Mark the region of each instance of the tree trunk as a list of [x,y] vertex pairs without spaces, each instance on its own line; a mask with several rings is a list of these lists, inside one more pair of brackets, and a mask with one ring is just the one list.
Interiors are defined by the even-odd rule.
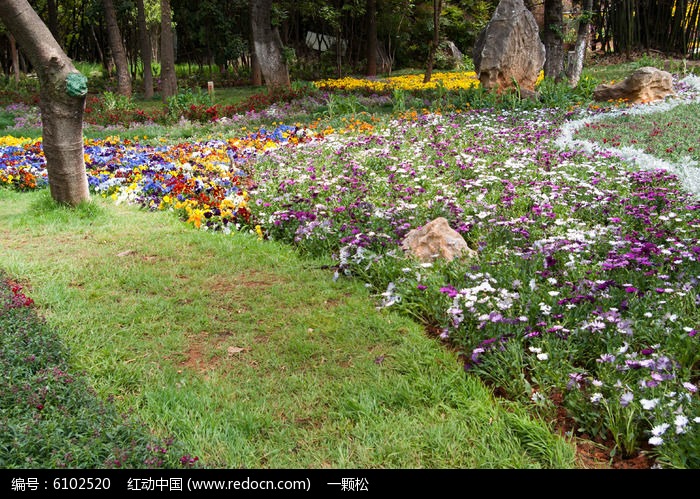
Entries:
[[127,58],[119,27],[115,10],[113,0],[102,0],[105,12],[105,18],[107,26],[107,30],[110,49],[115,63],[117,75],[117,92],[122,95],[130,97],[132,93],[132,87]]
[[262,73],[259,62],[255,53],[254,47],[253,34],[252,36],[252,29],[249,34],[250,57],[251,71],[251,84],[254,86],[263,86],[263,78]]
[[282,43],[277,28],[272,27],[271,20],[272,0],[250,0],[250,17],[253,48],[265,82],[269,89],[291,88],[290,78],[287,65],[282,54]]
[[143,69],[144,98],[149,99],[153,97],[154,92],[153,87],[152,64],[152,52],[145,14],[144,0],[136,0],[138,23],[138,28],[139,44]]
[[366,54],[367,60],[367,68],[366,70],[367,76],[373,77],[377,75],[377,47],[378,43],[377,36],[376,7],[376,0],[368,0],[367,7],[367,19],[368,25],[367,30],[367,50]]
[[563,7],[562,0],[544,0],[544,17],[543,42],[546,52],[546,57],[544,67],[544,75],[558,82],[562,80],[564,69],[563,32]]
[[161,94],[163,101],[167,103],[167,99],[177,94],[178,90],[177,85],[177,79],[175,70],[174,41],[172,26],[170,0],[161,0]]
[[433,38],[429,46],[429,52],[426,65],[426,71],[424,77],[423,83],[427,83],[431,81],[435,54],[439,45],[440,14],[442,9],[442,0],[433,0]]
[[43,150],[45,157],[51,196],[57,202],[74,206],[89,199],[89,192],[84,160],[84,153],[82,129],[83,113],[87,91],[87,79],[78,72],[46,26],[26,0],[0,0],[0,17],[31,61],[37,72],[40,84],[40,106],[43,131]]
[[19,84],[20,80],[20,71],[19,58],[18,51],[15,38],[11,33],[8,33],[10,44],[11,59],[12,63],[13,78],[16,84]]
[[59,32],[58,17],[58,11],[57,6],[55,0],[47,0],[48,22],[47,26],[60,46],[62,43],[61,37]]
[[590,25],[592,17],[593,0],[583,0],[582,11],[578,26],[574,57],[571,65],[567,70],[568,83],[571,88],[576,88],[581,76],[585,58],[586,51],[589,41]]

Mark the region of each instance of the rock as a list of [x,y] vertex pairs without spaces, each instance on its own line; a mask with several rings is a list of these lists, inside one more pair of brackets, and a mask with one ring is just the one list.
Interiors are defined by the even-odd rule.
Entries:
[[457,257],[466,257],[470,258],[476,256],[476,251],[472,250],[461,235],[449,226],[448,222],[444,217],[439,217],[420,228],[411,230],[402,241],[402,248],[409,254],[414,256],[424,263],[430,262],[440,257],[450,261]]
[[632,103],[644,103],[664,99],[665,97],[675,95],[671,73],[652,67],[643,67],[638,69],[622,81],[614,84],[603,84],[599,85],[594,89],[593,96],[595,101],[605,101],[622,99]]
[[499,92],[517,86],[521,91],[521,95],[535,96],[535,84],[545,63],[545,47],[540,39],[538,26],[533,15],[525,6],[522,0],[501,0],[488,24],[479,34],[472,54],[475,68],[483,88]]

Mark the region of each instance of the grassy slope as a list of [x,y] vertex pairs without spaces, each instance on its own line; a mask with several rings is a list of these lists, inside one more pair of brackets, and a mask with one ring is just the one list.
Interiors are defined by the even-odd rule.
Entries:
[[23,279],[40,310],[61,333],[72,350],[75,369],[86,372],[102,396],[115,395],[124,411],[133,407],[149,426],[177,438],[208,467],[237,468],[565,468],[574,466],[573,447],[550,434],[545,424],[531,420],[515,407],[502,407],[479,381],[464,376],[456,357],[412,323],[396,315],[377,311],[359,283],[331,280],[331,274],[297,258],[291,249],[245,235],[225,236],[193,230],[164,213],[148,213],[95,198],[91,206],[76,213],[52,206],[47,191],[21,194],[0,189],[0,267]]

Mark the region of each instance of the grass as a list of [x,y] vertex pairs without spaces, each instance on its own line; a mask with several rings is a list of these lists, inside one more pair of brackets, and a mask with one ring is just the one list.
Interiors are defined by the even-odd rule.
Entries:
[[700,143],[697,132],[700,128],[700,103],[691,103],[683,106],[677,106],[666,112],[657,116],[643,116],[627,113],[623,113],[616,117],[593,123],[580,130],[575,134],[575,138],[585,140],[594,140],[599,143],[618,148],[623,147],[633,147],[647,154],[672,162],[676,162],[685,160],[700,161]]
[[334,281],[311,261],[301,260],[290,248],[242,234],[230,237],[193,230],[168,215],[150,213],[96,199],[76,213],[54,205],[46,191],[20,194],[0,189],[0,215],[3,221],[2,268],[22,279],[40,311],[70,349],[70,370],[85,373],[101,398],[114,397],[120,411],[134,410],[144,424],[161,437],[171,435],[206,468],[566,468],[574,466],[573,446],[552,434],[547,424],[496,401],[490,390],[474,378],[465,378],[454,352],[444,349],[415,324],[395,314],[377,311],[360,284]]

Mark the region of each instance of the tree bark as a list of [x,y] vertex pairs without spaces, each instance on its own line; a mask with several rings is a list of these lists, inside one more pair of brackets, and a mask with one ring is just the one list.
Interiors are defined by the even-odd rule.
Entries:
[[138,28],[139,44],[143,69],[144,98],[149,99],[153,97],[154,92],[153,87],[152,64],[152,50],[147,26],[145,13],[144,0],[136,0],[138,24]]
[[577,38],[575,48],[575,52],[571,67],[567,68],[568,85],[572,88],[576,88],[581,76],[585,58],[586,50],[588,46],[590,33],[590,25],[592,16],[593,0],[583,0],[582,10],[577,31]]
[[250,0],[250,17],[253,46],[265,83],[271,90],[282,88],[287,89],[291,88],[290,78],[287,65],[282,54],[282,44],[278,29],[272,26],[271,20],[272,0]]
[[48,22],[47,26],[60,46],[62,43],[61,37],[59,32],[58,17],[58,11],[57,6],[55,0],[47,0]]
[[544,75],[558,82],[562,80],[564,72],[563,28],[563,7],[562,0],[544,0],[544,18],[543,41],[546,52],[546,57],[544,67]]
[[252,33],[252,29],[249,34],[250,55],[251,71],[251,84],[254,86],[263,86],[263,78],[261,68],[254,49],[254,42]]
[[125,50],[117,20],[116,12],[114,6],[113,0],[102,0],[105,12],[105,18],[107,26],[107,30],[110,49],[115,63],[117,75],[117,93],[131,98],[132,90],[131,79]]
[[15,37],[21,48],[29,58],[36,70],[40,83],[40,107],[42,122],[43,146],[51,196],[57,202],[73,206],[89,199],[89,192],[84,160],[84,151],[82,130],[83,112],[87,91],[86,78],[79,73],[46,26],[26,0],[0,0],[0,18]]
[[174,40],[172,28],[172,17],[171,13],[170,0],[161,0],[161,92],[162,100],[167,103],[167,99],[177,94],[178,90],[177,85],[177,79],[175,69]]
[[377,48],[378,44],[377,35],[376,8],[376,0],[368,0],[367,5],[367,20],[368,24],[367,31],[367,50],[366,54],[367,60],[367,68],[366,70],[367,76],[373,77],[377,75]]
[[442,0],[433,0],[433,38],[429,46],[429,52],[426,64],[426,68],[423,83],[427,83],[431,81],[435,54],[439,45],[440,14],[442,9]]
[[8,33],[10,45],[11,58],[12,64],[13,78],[16,84],[19,84],[20,80],[20,73],[19,56],[15,38],[12,33]]

